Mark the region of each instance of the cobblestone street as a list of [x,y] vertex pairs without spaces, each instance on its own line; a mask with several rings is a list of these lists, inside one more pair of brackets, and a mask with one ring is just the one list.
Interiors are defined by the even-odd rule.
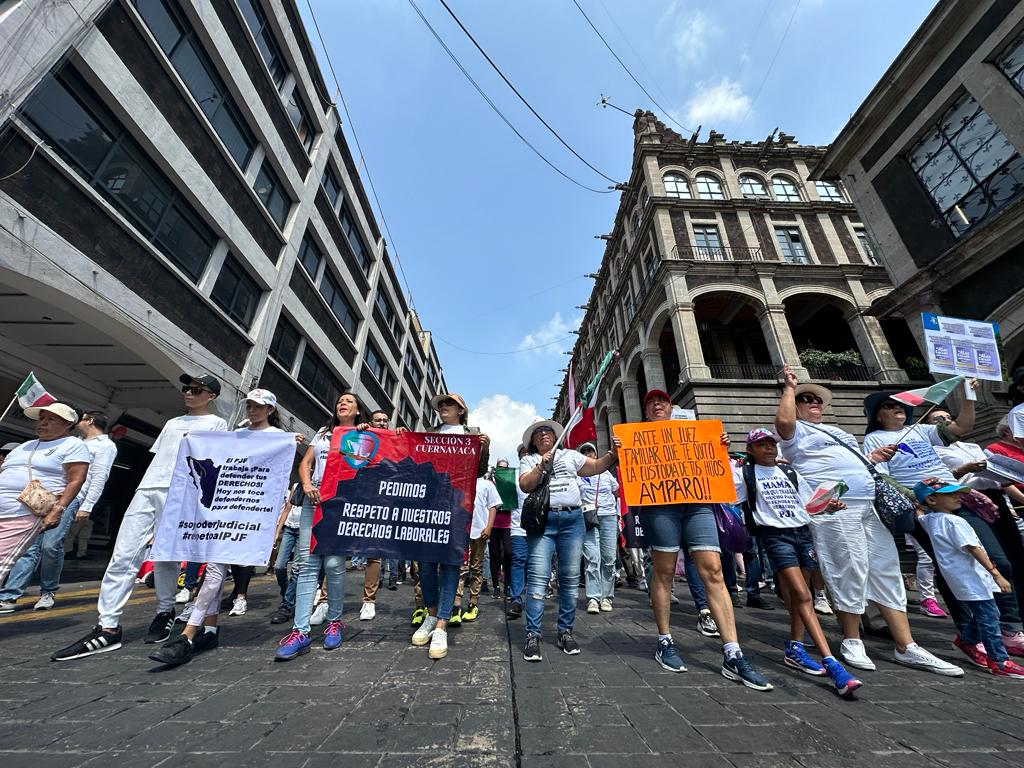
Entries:
[[[223,618],[222,646],[175,670],[150,663],[141,637],[152,615],[153,592],[140,587],[127,610],[126,645],[119,651],[58,665],[48,655],[85,631],[94,619],[96,583],[67,585],[50,613],[34,613],[30,597],[0,623],[5,669],[0,694],[5,726],[0,737],[0,760],[6,768],[70,768],[74,766],[272,766],[276,768],[446,766],[709,766],[799,766],[815,768],[877,764],[889,767],[1019,765],[1024,753],[1021,682],[995,679],[975,668],[959,679],[942,678],[891,664],[890,644],[872,638],[866,642],[879,671],[863,673],[865,684],[856,702],[839,700],[822,679],[800,675],[781,664],[786,612],[738,609],[743,646],[775,683],[772,693],[756,693],[728,681],[718,673],[719,645],[694,632],[695,613],[683,585],[673,615],[675,634],[690,671],[680,675],[663,671],[653,662],[652,623],[643,593],[621,589],[613,614],[578,615],[577,632],[584,653],[572,658],[559,653],[548,630],[542,664],[525,663],[520,652],[522,619],[508,629],[497,602],[484,594],[480,620],[450,631],[450,656],[434,663],[409,643],[410,586],[379,593],[377,619],[360,623],[356,612],[361,573],[349,573],[346,643],[332,654],[318,648],[291,663],[273,663],[274,643],[287,627],[268,624],[276,590],[271,578],[254,579],[247,616]],[[950,644],[952,623],[912,616],[917,640],[949,660],[960,662]]]

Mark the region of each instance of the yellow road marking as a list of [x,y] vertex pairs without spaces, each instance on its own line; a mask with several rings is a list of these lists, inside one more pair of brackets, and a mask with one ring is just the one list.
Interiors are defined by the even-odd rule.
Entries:
[[[0,616],[0,627],[10,624],[23,622],[36,621],[88,612],[96,613],[96,605],[92,601],[62,608],[57,608],[44,611],[22,610],[15,613]],[[155,594],[128,600],[126,605],[131,605],[155,602]]]

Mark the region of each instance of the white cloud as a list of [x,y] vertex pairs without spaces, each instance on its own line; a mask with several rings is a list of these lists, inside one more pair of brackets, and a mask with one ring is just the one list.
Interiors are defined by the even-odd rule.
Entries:
[[724,77],[716,83],[705,81],[697,83],[695,93],[685,106],[687,120],[691,125],[702,124],[708,127],[719,127],[708,123],[715,121],[735,121],[744,117],[750,108],[751,98],[743,92],[740,82]]
[[717,34],[718,29],[704,11],[687,9],[681,2],[674,0],[661,15],[660,25],[667,28],[671,48],[675,51],[679,64],[684,67],[702,60],[708,51],[711,38]]
[[539,354],[557,354],[563,351],[556,342],[565,339],[565,346],[572,347],[571,340],[566,338],[572,331],[578,329],[581,319],[566,319],[562,317],[560,312],[556,312],[551,318],[538,328],[526,334],[517,345],[517,349],[521,351],[534,351]]
[[526,428],[539,414],[532,403],[514,401],[507,394],[499,393],[484,397],[470,410],[470,424],[478,427],[491,438],[490,459],[492,465],[501,457],[507,458],[512,466],[517,466],[517,447],[521,441],[522,434]]

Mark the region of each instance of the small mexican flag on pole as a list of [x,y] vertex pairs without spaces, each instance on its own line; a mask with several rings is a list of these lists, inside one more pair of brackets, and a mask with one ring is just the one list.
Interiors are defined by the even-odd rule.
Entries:
[[49,394],[45,388],[31,371],[24,381],[18,389],[16,395],[19,405],[24,408],[45,406],[57,401],[54,397]]
[[891,395],[889,398],[913,407],[919,406],[925,403],[940,404],[949,396],[966,377],[962,375],[957,375],[927,387],[903,392]]

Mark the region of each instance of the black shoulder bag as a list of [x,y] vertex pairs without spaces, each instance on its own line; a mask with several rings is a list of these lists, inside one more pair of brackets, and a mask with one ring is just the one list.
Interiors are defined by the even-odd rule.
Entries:
[[550,506],[550,471],[542,471],[542,476],[536,488],[526,496],[523,502],[520,526],[529,534],[536,535],[543,534],[546,528]]

